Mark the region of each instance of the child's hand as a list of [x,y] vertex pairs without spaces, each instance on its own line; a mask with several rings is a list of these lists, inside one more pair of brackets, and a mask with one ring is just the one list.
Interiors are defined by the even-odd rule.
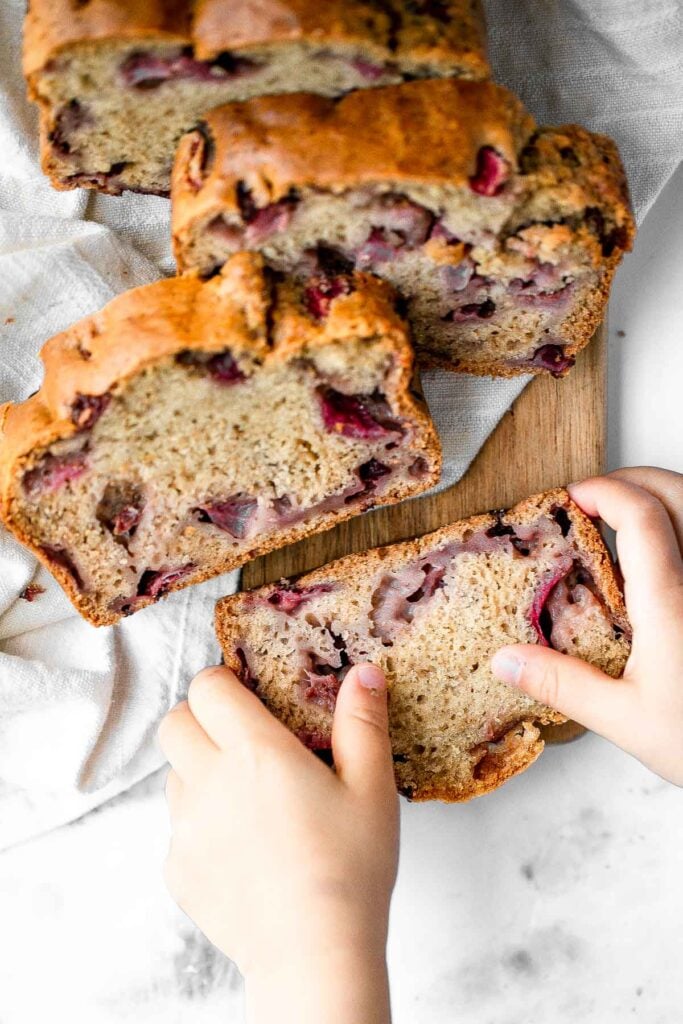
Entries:
[[398,806],[388,734],[386,686],[380,669],[357,665],[345,678],[337,702],[332,739],[336,773],[314,756],[225,668],[206,669],[192,681],[187,700],[167,715],[159,729],[160,743],[171,764],[167,787],[173,834],[167,865],[167,883],[176,901],[218,947],[236,961],[245,976],[250,1020],[297,1024],[370,1021],[381,1024],[389,1020],[385,957],[389,904],[396,873],[398,848]]
[[498,651],[492,661],[493,672],[502,680],[519,687],[534,698],[558,710],[622,747],[659,775],[683,786],[683,502],[683,476],[664,470],[641,468],[620,470],[608,476],[586,480],[569,488],[573,500],[591,517],[599,516],[616,531],[618,556],[625,583],[626,606],[633,629],[633,647],[622,681],[615,681],[584,662],[539,646],[516,645]]

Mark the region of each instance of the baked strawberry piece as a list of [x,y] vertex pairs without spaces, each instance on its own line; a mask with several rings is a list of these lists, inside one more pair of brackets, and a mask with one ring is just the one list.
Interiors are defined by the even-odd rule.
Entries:
[[270,266],[299,280],[320,274],[325,284],[310,291],[311,308],[324,310],[329,292],[340,286],[333,265],[370,272],[389,281],[403,296],[422,365],[480,374],[566,373],[602,318],[615,268],[632,241],[633,227],[623,169],[613,142],[576,126],[538,128],[517,99],[505,89],[487,82],[433,80],[409,83],[346,96],[338,102],[307,95],[262,98],[214,110],[180,144],[173,176],[173,235],[178,267],[210,273],[231,253],[244,249],[261,251]]
[[[426,408],[412,386],[412,351],[390,287],[360,272],[344,277],[344,289],[330,290],[324,309],[311,310],[304,286],[274,280],[263,271],[260,257],[245,253],[233,257],[211,281],[191,275],[132,290],[49,342],[44,348],[45,378],[40,392],[19,406],[4,406],[0,420],[0,514],[7,527],[42,560],[66,589],[79,611],[94,624],[110,624],[178,589],[236,567],[259,554],[327,528],[366,509],[416,494],[435,483],[440,471],[440,446]],[[282,602],[291,606],[298,600],[294,589]]]
[[586,660],[615,677],[621,676],[630,648],[630,629],[614,567],[597,529],[561,489],[528,499],[508,512],[495,512],[462,521],[415,540],[345,558],[298,579],[223,598],[217,607],[216,624],[226,663],[305,744],[316,750],[329,750],[335,700],[346,673],[354,664],[368,660],[383,667],[388,679],[391,736],[397,784],[402,793],[415,799],[463,800],[490,791],[531,764],[544,748],[538,725],[563,722],[562,716],[494,678],[489,668],[491,656],[503,645],[517,642],[542,644]]
[[89,187],[116,194],[125,189],[166,194],[176,142],[208,110],[224,103],[260,95],[303,91],[336,97],[352,90],[365,90],[414,78],[461,76],[474,79],[487,77],[489,71],[484,51],[484,23],[479,0],[445,0],[435,3],[422,0],[323,0],[216,0],[132,3],[121,0],[31,0],[25,24],[24,67],[30,95],[40,106],[42,166],[57,188]]

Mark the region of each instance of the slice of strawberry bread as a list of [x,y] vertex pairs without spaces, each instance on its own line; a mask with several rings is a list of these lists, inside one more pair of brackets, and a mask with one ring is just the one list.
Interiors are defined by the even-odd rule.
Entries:
[[167,193],[175,145],[204,112],[223,103],[259,95],[303,91],[332,96],[416,78],[450,76],[485,78],[489,72],[484,50],[484,20],[478,0],[228,0],[31,0],[25,26],[24,65],[30,96],[40,106],[42,166],[57,188],[89,187],[116,194],[124,189]]
[[109,624],[153,602],[166,593],[235,568],[254,556],[327,528],[374,505],[395,502],[435,484],[440,470],[440,446],[426,408],[412,381],[412,349],[388,286],[362,274],[309,286],[307,291],[268,278],[258,257],[243,252],[227,262],[220,274],[205,282],[195,275],[161,281],[121,295],[101,311],[49,341],[42,352],[46,372],[41,390],[23,404],[0,409],[0,516],[8,528],[48,566],[84,616],[96,624]]
[[384,668],[389,682],[390,727],[397,785],[403,794],[415,799],[464,800],[488,792],[530,765],[544,748],[537,725],[564,722],[564,717],[493,678],[489,659],[502,645],[519,642],[542,644],[582,658],[617,678],[622,673],[630,648],[630,630],[615,570],[597,529],[561,489],[527,499],[508,512],[494,512],[459,522],[418,539],[344,558],[303,577],[225,598],[216,606],[217,633],[227,664],[302,741],[315,750],[330,748],[332,716],[339,687],[350,666],[368,660]]
[[539,128],[512,93],[490,82],[431,80],[351,94],[337,102],[310,95],[266,97],[213,110],[180,144],[173,176],[173,235],[178,266],[208,273],[239,249],[259,250],[272,267],[297,277],[325,264],[332,254],[347,267],[372,271],[397,287],[405,300],[421,363],[469,373],[505,375],[533,372],[566,373],[603,316],[613,275],[624,252],[630,248],[634,230],[623,169],[613,141],[574,125]]

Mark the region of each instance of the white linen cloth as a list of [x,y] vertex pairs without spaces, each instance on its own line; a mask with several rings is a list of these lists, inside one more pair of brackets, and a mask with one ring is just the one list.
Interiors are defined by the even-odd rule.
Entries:
[[[214,599],[236,587],[236,574],[183,591],[113,628],[95,629],[81,620],[50,576],[5,532],[0,532],[0,849],[78,816],[158,767],[163,762],[154,742],[155,726],[167,707],[180,697],[192,674],[220,656],[211,630]],[[46,339],[126,289],[171,273],[168,201],[144,196],[105,197],[83,191],[60,193],[52,189],[38,168],[36,113],[26,101],[20,69],[20,37],[24,0],[4,0],[0,8],[0,401],[24,399],[42,380],[38,351]],[[540,121],[577,121],[616,137],[625,160],[637,212],[641,219],[680,161],[683,144],[683,20],[679,0],[487,0],[491,54],[495,77],[518,92]],[[443,487],[459,479],[496,423],[523,388],[527,380],[498,381],[426,373],[425,390],[443,442],[445,462]],[[47,589],[33,604],[18,597],[31,580]]]

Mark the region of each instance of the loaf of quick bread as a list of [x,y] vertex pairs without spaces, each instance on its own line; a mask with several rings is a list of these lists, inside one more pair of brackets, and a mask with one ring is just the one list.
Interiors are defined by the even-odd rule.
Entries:
[[508,375],[531,372],[566,373],[602,318],[615,268],[631,243],[634,230],[623,169],[613,141],[574,125],[539,128],[510,91],[489,82],[430,80],[353,93],[337,101],[310,95],[265,97],[213,110],[180,144],[173,177],[173,235],[178,268],[210,273],[232,253],[244,249],[260,251],[270,266],[295,277],[365,269],[388,280],[403,296],[421,364],[478,374]]
[[5,525],[51,570],[84,616],[97,625],[112,623],[175,590],[239,566],[252,557],[327,528],[374,505],[395,502],[435,484],[440,472],[440,446],[424,404],[412,381],[412,351],[389,286],[361,273],[324,293],[269,279],[258,257],[244,252],[227,261],[221,273],[207,282],[192,274],[132,290],[47,343],[42,354],[46,370],[41,390],[24,403],[0,409],[0,516]]
[[43,168],[57,188],[89,187],[116,194],[125,189],[166,194],[176,142],[207,110],[226,102],[264,94],[304,91],[330,96],[416,78],[450,76],[485,78],[489,71],[484,52],[484,22],[478,0],[200,0],[31,0],[25,28],[24,67],[31,98],[40,105]]
[[564,722],[562,716],[492,677],[489,660],[502,645],[519,642],[547,645],[592,663],[616,678],[622,674],[630,647],[630,630],[614,566],[597,530],[562,489],[530,498],[508,512],[493,512],[453,524],[418,539],[347,557],[300,578],[224,598],[216,609],[217,632],[226,663],[301,740],[316,751],[330,748],[332,716],[339,687],[350,666],[367,660],[381,666],[388,678],[390,727],[397,785],[402,793],[414,799],[464,800],[490,791],[531,764],[544,747],[537,725]]

